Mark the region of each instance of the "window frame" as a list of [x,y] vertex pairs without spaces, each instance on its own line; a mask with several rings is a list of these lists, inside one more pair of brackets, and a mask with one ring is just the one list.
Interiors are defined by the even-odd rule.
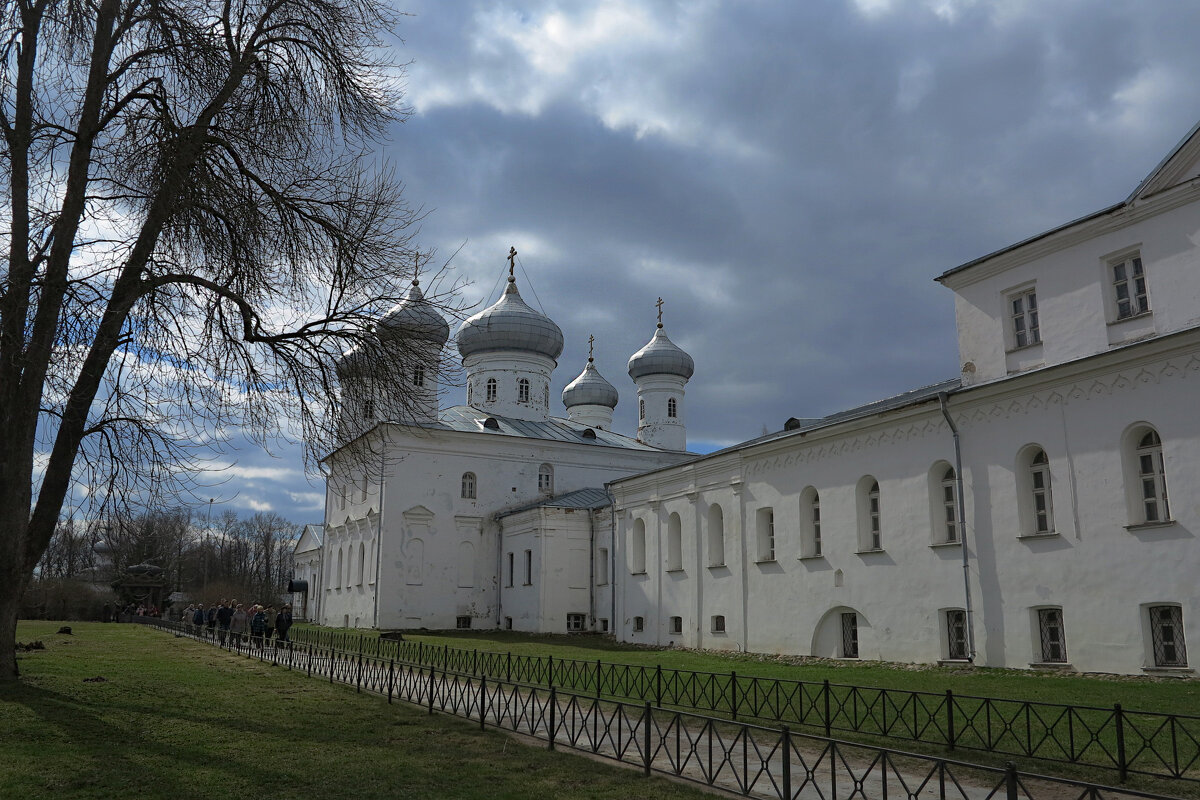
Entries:
[[667,403],[667,418],[677,418],[677,402],[676,398],[668,398]]
[[644,616],[634,616],[632,624],[632,632],[637,633],[644,632]]
[[518,389],[518,403],[527,404],[531,402],[531,388],[529,380],[526,378],[520,378],[517,383]]
[[413,374],[413,386],[417,388],[423,388],[425,384],[425,369],[424,365],[419,364],[414,367]]
[[723,634],[727,632],[726,627],[726,620],[724,615],[712,615],[710,622],[710,632],[716,634]]
[[511,551],[507,553],[508,579],[506,587],[513,587],[515,578],[515,553]]
[[946,659],[953,661],[965,661],[969,659],[969,643],[967,633],[967,617],[965,609],[945,609],[943,614],[946,636]]
[[533,575],[532,562],[532,550],[527,548],[524,552],[524,579],[523,586],[531,586],[533,583],[532,579]]
[[1005,293],[1005,304],[1006,328],[1010,346],[1007,350],[1012,351],[1038,346],[1043,342],[1040,333],[1040,308],[1038,304],[1036,286],[1028,285]]
[[683,623],[682,616],[671,616],[669,619],[669,635],[682,635],[683,631]]
[[456,618],[456,630],[467,630],[471,629],[471,625],[472,617],[468,615],[458,615]]
[[539,465],[537,483],[538,491],[549,494],[553,494],[554,480],[554,471],[552,465],[546,463]]
[[860,659],[860,648],[858,618],[857,612],[850,611],[840,613],[841,642],[839,651],[841,658],[850,659]]
[[[1148,284],[1145,274],[1144,264],[1139,250],[1135,250],[1107,260],[1107,277],[1111,303],[1112,322],[1121,322],[1150,314],[1152,310],[1149,303]],[[1122,312],[1122,304],[1127,305],[1127,310]]]
[[880,483],[873,475],[864,475],[859,481],[856,488],[858,517],[859,554],[882,552],[882,511]]
[[485,386],[485,402],[496,402],[498,394],[498,381],[493,377],[486,379]]
[[775,536],[775,516],[773,507],[763,507],[756,510],[756,536],[757,542],[756,563],[768,563],[777,561],[777,544]]
[[582,632],[586,630],[586,619],[587,615],[583,613],[572,612],[566,614],[566,630],[569,632]]
[[711,503],[706,515],[707,555],[708,567],[713,568],[726,566],[725,547],[724,515],[723,508],[719,503]]
[[476,475],[469,471],[462,474],[461,485],[460,498],[473,500],[477,499],[477,480]]
[[[1042,607],[1036,609],[1039,663],[1046,664],[1069,664],[1067,645],[1065,635],[1065,622],[1062,607]],[[1060,652],[1054,653],[1056,646]]]
[[[1138,470],[1141,519],[1146,524],[1158,524],[1170,522],[1171,518],[1165,471],[1165,461],[1161,437],[1155,429],[1150,428],[1138,436],[1134,455]],[[1148,489],[1152,491],[1151,495],[1146,494]]]

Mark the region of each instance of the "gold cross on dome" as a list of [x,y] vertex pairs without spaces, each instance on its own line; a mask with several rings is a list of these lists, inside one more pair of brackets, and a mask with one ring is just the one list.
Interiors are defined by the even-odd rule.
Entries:
[[662,308],[664,304],[663,300],[660,296],[657,300],[656,305],[658,309],[658,323],[660,327],[662,324]]
[[514,269],[515,259],[517,252],[514,247],[510,247],[510,251],[507,259],[509,263],[509,276],[510,280],[515,280],[514,275]]

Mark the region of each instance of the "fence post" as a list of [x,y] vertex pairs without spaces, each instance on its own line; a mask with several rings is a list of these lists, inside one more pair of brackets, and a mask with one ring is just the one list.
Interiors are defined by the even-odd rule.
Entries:
[[423,663],[423,642],[418,642],[417,664],[420,665]]
[[831,689],[829,680],[825,679],[823,684],[824,696],[824,724],[825,736],[828,737],[831,735],[831,699],[830,695]]
[[731,688],[731,701],[730,705],[732,718],[735,722],[737,719],[738,696],[737,677],[736,671],[731,671],[731,680],[730,684]]
[[954,713],[954,702],[952,690],[946,689],[946,696],[947,722],[947,743],[950,750],[954,750],[955,744]]
[[476,676],[478,669],[478,648],[475,648],[473,654],[472,672],[472,676]]
[[[361,648],[358,657],[356,680],[356,693],[361,693],[362,668],[362,655]],[[360,649],[361,647],[361,639],[360,641]]]
[[430,669],[428,691],[428,714],[433,715],[434,697],[435,670],[431,664]]
[[510,650],[506,657],[506,681],[511,683],[511,669],[512,655]]
[[313,648],[311,644],[306,645],[307,653],[307,674],[310,679],[312,675],[312,652]]
[[1015,764],[1010,761],[1006,763],[1006,792],[1007,800],[1019,800],[1018,795],[1018,776]]
[[1123,719],[1123,711],[1120,703],[1114,703],[1114,714],[1116,730],[1118,766],[1120,782],[1125,782],[1127,778],[1127,769],[1126,750]]
[[328,664],[329,680],[331,684],[334,682],[334,669],[335,655],[336,651],[331,647],[329,651],[329,660]]
[[446,669],[448,665],[449,649],[448,644],[445,644],[443,648],[443,661],[442,665],[444,670]]
[[552,687],[554,686],[553,673],[553,656],[549,655],[547,658],[548,667],[547,672],[547,685]]
[[792,800],[792,782],[790,757],[791,751],[791,743],[790,730],[789,726],[785,725],[782,728],[782,748],[783,754],[782,773],[783,797],[787,800]]
[[485,730],[487,694],[487,679],[485,674],[480,680],[479,698],[480,726],[481,731]]
[[596,698],[600,699],[602,695],[601,683],[602,677],[602,663],[600,659],[597,659],[596,666],[597,666],[596,673]]
[[650,730],[651,716],[651,705],[648,700],[645,704],[643,722],[644,773],[647,778],[651,775],[651,765],[652,761],[651,750],[651,734]]
[[662,688],[661,684],[662,672],[661,664],[655,664],[655,703],[656,707],[661,708],[662,704]]
[[392,704],[392,698],[394,675],[394,658],[389,661],[388,684],[388,691],[387,695],[389,704]]
[[556,691],[554,685],[550,686],[549,701],[549,726],[548,730],[549,750],[555,750],[556,712],[557,710]]

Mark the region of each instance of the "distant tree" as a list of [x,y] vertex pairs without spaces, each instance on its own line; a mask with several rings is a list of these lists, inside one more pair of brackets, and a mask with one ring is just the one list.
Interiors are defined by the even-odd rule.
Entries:
[[387,4],[354,0],[9,0],[0,5],[0,179],[5,182],[0,302],[0,680],[17,678],[14,644],[19,599],[53,535],[71,484],[83,482],[92,505],[110,504],[188,473],[191,441],[218,441],[235,424],[265,443],[287,425],[316,452],[327,452],[336,438],[336,358],[352,347],[391,386],[404,360],[379,358],[370,322],[401,297],[416,264],[427,258],[412,241],[421,213],[404,204],[399,183],[369,156],[372,142],[406,111],[399,105],[400,68],[381,58]]

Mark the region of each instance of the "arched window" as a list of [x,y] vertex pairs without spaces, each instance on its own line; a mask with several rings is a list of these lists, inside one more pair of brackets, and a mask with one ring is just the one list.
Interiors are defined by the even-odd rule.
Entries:
[[423,387],[425,383],[425,370],[423,365],[418,365],[414,368],[413,379],[413,385],[416,387]]
[[362,407],[364,420],[370,421],[375,417],[375,409],[373,400],[368,399],[363,401]]
[[634,521],[630,535],[629,564],[631,574],[643,574],[646,570],[646,536],[645,523],[641,518]]
[[538,478],[538,490],[541,492],[551,493],[553,490],[553,468],[548,464],[543,464],[539,467]]
[[822,557],[820,506],[819,494],[815,488],[810,486],[801,493],[800,502],[800,518],[802,538],[801,549],[802,557]]
[[859,552],[868,552],[882,549],[882,537],[880,491],[878,482],[872,476],[864,476],[859,482],[857,488],[857,500],[859,539]]
[[344,575],[343,568],[343,548],[338,548],[337,569],[337,578],[336,587],[341,588],[344,586],[343,580]]
[[768,562],[776,560],[775,524],[773,508],[759,508],[756,513],[757,551],[757,562]]
[[462,475],[461,484],[461,497],[464,499],[476,499],[476,475],[471,472],[467,472]]
[[1136,455],[1141,491],[1143,521],[1147,523],[1166,521],[1170,519],[1170,513],[1165,476],[1165,463],[1163,457],[1161,440],[1155,429],[1148,429],[1137,441]]
[[518,382],[518,401],[522,403],[528,403],[530,399],[530,384],[528,379],[522,378]]
[[1030,464],[1031,492],[1033,519],[1033,532],[1037,534],[1054,532],[1051,485],[1051,479],[1048,458],[1044,450],[1039,448],[1032,458]]
[[714,502],[710,507],[708,513],[708,566],[713,567],[725,566],[725,543],[722,506]]
[[667,416],[670,418],[677,418],[677,400],[674,398],[668,398],[667,405]]
[[668,571],[683,569],[681,519],[678,513],[673,513],[669,515],[667,528],[666,567]]
[[1055,533],[1050,463],[1047,454],[1040,445],[1030,444],[1019,451],[1016,465],[1017,493],[1020,528],[1020,536],[1050,535]]
[[933,537],[934,544],[959,542],[960,527],[958,517],[957,476],[953,467],[943,461],[934,464],[929,473],[929,483]]
[[366,552],[365,543],[360,542],[359,551],[358,565],[357,584],[361,586],[365,580],[366,570]]
[[645,399],[639,399],[639,419],[644,420],[646,415],[645,414]]
[[486,402],[494,402],[497,398],[497,382],[495,378],[488,378],[486,382]]

